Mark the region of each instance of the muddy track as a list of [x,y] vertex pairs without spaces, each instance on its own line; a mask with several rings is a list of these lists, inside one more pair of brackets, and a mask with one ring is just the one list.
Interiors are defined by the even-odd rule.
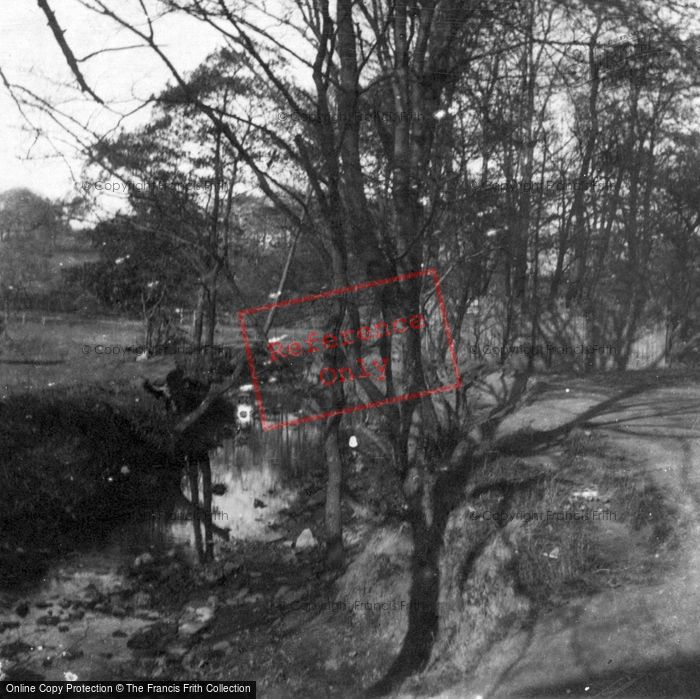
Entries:
[[[626,455],[638,478],[650,481],[662,494],[680,529],[680,546],[664,563],[663,575],[653,583],[621,586],[590,597],[572,601],[564,608],[541,616],[531,628],[496,645],[470,680],[440,696],[539,697],[547,696],[684,697],[696,696],[700,682],[700,472],[700,383],[690,382],[657,388],[652,386],[620,403],[587,424],[608,444]],[[519,419],[526,424],[546,429],[562,419],[580,414],[601,399],[594,386],[579,386],[544,402]]]

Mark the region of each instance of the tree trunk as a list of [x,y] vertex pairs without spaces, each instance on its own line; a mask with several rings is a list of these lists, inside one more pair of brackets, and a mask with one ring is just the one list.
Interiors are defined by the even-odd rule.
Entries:
[[192,505],[192,519],[194,532],[195,544],[198,560],[201,564],[204,560],[204,553],[200,523],[199,496],[199,474],[197,462],[187,459],[188,472],[190,488],[190,498]]
[[192,333],[192,341],[197,352],[201,348],[202,338],[204,309],[206,297],[206,290],[203,285],[199,287],[197,302],[197,305],[193,314]]
[[325,510],[325,520],[327,539],[326,564],[327,568],[334,568],[341,567],[344,561],[344,552],[342,538],[341,488],[342,484],[342,460],[340,452],[339,439],[340,416],[336,416],[329,419],[327,434],[324,445],[325,455],[328,471]]
[[215,331],[217,319],[217,290],[215,285],[211,292],[207,294],[206,305],[206,331],[205,346],[209,348],[213,351],[215,336]]
[[199,462],[199,467],[202,474],[202,485],[203,499],[202,503],[205,537],[204,556],[206,560],[213,560],[214,547],[212,521],[212,506],[211,469],[209,459],[207,458]]

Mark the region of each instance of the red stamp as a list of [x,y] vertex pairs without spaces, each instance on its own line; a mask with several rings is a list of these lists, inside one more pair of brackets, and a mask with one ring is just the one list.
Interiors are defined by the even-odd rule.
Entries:
[[[351,413],[459,389],[462,381],[437,269],[431,268],[380,280],[372,281],[301,297],[241,310],[238,316],[262,427],[266,431],[321,420],[335,415]],[[318,412],[272,423],[267,416],[272,412],[266,409],[260,377],[261,369],[286,370],[301,374],[310,385],[326,390],[337,383],[352,385],[356,380],[369,379],[377,386],[387,386],[391,380],[392,394],[381,399]],[[448,383],[416,392],[396,392],[395,377],[388,375],[391,359],[387,354],[410,333],[419,334],[431,331],[431,324],[444,334],[452,366]],[[382,292],[400,294],[399,282],[412,282],[423,286],[432,282],[435,301],[434,312],[427,315],[419,313],[405,317],[379,320],[371,317],[374,307],[372,300],[362,296],[365,291],[386,287]],[[325,316],[323,303],[351,294],[366,320],[358,327],[339,330],[335,333],[314,329],[298,330],[300,323],[307,327]],[[291,315],[285,326],[295,326],[289,333],[270,339],[257,359],[249,337],[246,317],[259,313],[267,313],[273,309],[286,311]],[[355,345],[356,360],[345,362],[348,366],[327,366],[324,358],[329,352],[342,351],[350,345]],[[303,319],[304,310],[314,310],[309,322]],[[401,358],[394,355],[396,363],[400,364]]]

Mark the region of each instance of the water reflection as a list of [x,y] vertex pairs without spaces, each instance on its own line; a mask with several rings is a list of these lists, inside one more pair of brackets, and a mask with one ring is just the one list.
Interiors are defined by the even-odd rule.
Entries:
[[[314,470],[323,467],[322,423],[313,423],[264,433],[257,424],[251,430],[224,441],[220,447],[210,452],[211,486],[211,519],[214,543],[222,539],[220,530],[226,530],[231,538],[268,541],[277,539],[282,535],[270,527],[279,511],[294,502],[302,478]],[[163,493],[162,498],[152,509],[143,512],[112,532],[110,538],[111,550],[135,556],[147,550],[164,552],[174,548],[180,549],[184,558],[192,562],[206,557],[204,550],[197,555],[196,529],[190,504],[191,492],[188,474],[183,472],[180,493]],[[197,494],[201,513],[204,503],[203,470],[198,468]],[[206,536],[202,522],[200,531],[204,548]]]
[[212,516],[214,522],[229,529],[232,537],[265,540],[274,539],[279,536],[267,526],[274,521],[275,514],[293,501],[296,491],[295,484],[299,479],[319,465],[321,430],[318,425],[306,425],[302,428],[289,428],[267,432],[256,428],[247,433],[241,433],[234,439],[226,440],[222,446],[210,454],[213,484],[222,484],[227,488],[222,495],[213,495]]

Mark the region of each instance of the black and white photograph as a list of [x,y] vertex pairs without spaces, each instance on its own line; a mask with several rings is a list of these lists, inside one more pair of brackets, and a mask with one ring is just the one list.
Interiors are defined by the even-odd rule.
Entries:
[[0,696],[243,696],[269,698],[505,699],[513,697],[700,698],[700,3],[695,0],[3,0],[0,4]]

